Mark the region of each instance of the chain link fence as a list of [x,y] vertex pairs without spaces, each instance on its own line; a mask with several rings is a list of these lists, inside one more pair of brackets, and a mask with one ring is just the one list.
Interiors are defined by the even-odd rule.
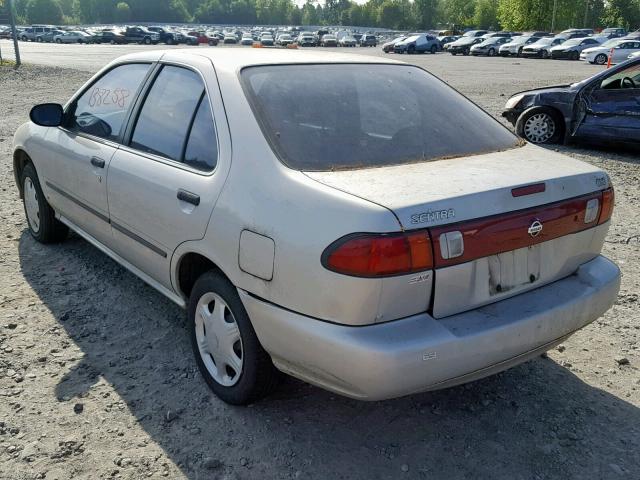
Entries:
[[19,46],[16,37],[17,33],[15,29],[15,20],[13,14],[12,16],[11,0],[0,0],[0,65],[4,65],[6,63],[10,63],[19,66],[20,64],[20,57]]

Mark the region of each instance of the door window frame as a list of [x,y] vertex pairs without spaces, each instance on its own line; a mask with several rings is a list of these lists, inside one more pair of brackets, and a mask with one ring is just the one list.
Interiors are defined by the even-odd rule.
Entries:
[[157,68],[157,62],[147,61],[130,61],[116,64],[106,70],[98,77],[78,91],[67,103],[64,107],[63,112],[63,121],[67,122],[71,108],[77,101],[81,97],[91,89],[98,82],[115,69],[123,66],[132,65],[147,65],[150,67],[145,76],[140,83],[133,97],[133,99],[125,114],[120,130],[115,140],[107,139],[76,130],[71,130],[63,124],[57,128],[68,133],[111,146],[117,147],[122,144],[123,137],[126,127],[129,123],[131,114],[137,102],[139,97],[150,77]]
[[[120,138],[120,149],[148,159],[203,176],[210,176],[217,172],[220,164],[220,146],[218,122],[217,122],[211,94],[204,76],[199,70],[191,65],[173,61],[159,61],[153,70],[152,74],[145,79],[144,87],[137,95],[136,100],[133,104],[126,121],[126,127]],[[144,104],[156,80],[165,66],[172,66],[189,70],[197,74],[204,88],[204,94],[209,104],[213,120],[214,130],[216,141],[217,157],[215,167],[211,170],[199,170],[181,161],[175,160],[148,152],[137,149],[130,145],[135,127]],[[193,125],[190,124],[185,141],[184,146],[186,149]],[[195,121],[195,117],[202,100],[198,99],[197,105],[190,122]]]

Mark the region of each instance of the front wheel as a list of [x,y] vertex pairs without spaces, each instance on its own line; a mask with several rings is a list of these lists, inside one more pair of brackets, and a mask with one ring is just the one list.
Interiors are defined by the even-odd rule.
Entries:
[[150,38],[149,37],[145,37],[143,41],[145,45],[150,45],[152,42]]
[[54,41],[58,44],[60,44],[63,42],[59,39],[57,39]]
[[492,57],[495,56],[495,50],[496,49],[490,48],[488,52],[488,56]]
[[235,405],[246,405],[262,398],[269,394],[276,386],[280,375],[274,366],[269,355],[260,344],[236,288],[220,274],[211,271],[204,274],[196,281],[190,296],[188,314],[191,340],[198,367],[212,391],[221,399],[227,403]]
[[516,131],[519,136],[534,144],[550,144],[557,143],[561,140],[562,126],[562,121],[558,113],[552,109],[543,107],[543,108],[532,109],[531,111],[523,113],[518,119],[516,123]]
[[541,56],[543,59],[547,59],[549,58],[549,54],[547,50],[542,50],[541,55]]
[[432,54],[436,54],[437,50],[437,46],[436,45],[432,45],[432,46],[430,50],[431,55]]
[[468,56],[470,54],[470,50],[469,48],[465,48],[463,51],[463,55],[466,56]]
[[569,58],[574,61],[579,59],[579,53],[576,51],[572,51]]
[[603,54],[599,54],[595,57],[594,62],[595,63],[599,65],[603,65],[606,63],[608,59],[607,55]]
[[48,203],[42,191],[37,174],[33,165],[30,163],[24,167],[22,174],[21,181],[23,192],[23,205],[30,233],[38,242],[45,243],[53,243],[62,241],[67,237],[68,229],[65,225],[55,218],[55,212]]

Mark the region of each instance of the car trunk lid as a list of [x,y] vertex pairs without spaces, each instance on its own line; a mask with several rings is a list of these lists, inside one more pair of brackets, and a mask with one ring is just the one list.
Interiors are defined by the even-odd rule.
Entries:
[[[600,191],[609,187],[609,179],[603,171],[590,165],[539,147],[528,145],[523,147],[495,153],[382,168],[327,172],[305,172],[308,176],[324,184],[383,206],[393,212],[403,230],[428,229],[434,252],[435,285],[431,310],[434,316],[443,317],[474,308],[535,288],[567,275],[599,253],[607,226],[596,227],[598,219],[585,223],[586,203],[593,198],[601,199]],[[453,252],[461,243],[463,252]],[[454,232],[450,242],[447,236]]]

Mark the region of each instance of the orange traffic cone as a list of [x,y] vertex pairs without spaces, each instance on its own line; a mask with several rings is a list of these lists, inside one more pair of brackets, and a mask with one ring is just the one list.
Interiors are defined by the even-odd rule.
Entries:
[[607,69],[609,69],[611,67],[613,54],[614,54],[614,50],[615,49],[611,48],[608,59],[607,65]]

